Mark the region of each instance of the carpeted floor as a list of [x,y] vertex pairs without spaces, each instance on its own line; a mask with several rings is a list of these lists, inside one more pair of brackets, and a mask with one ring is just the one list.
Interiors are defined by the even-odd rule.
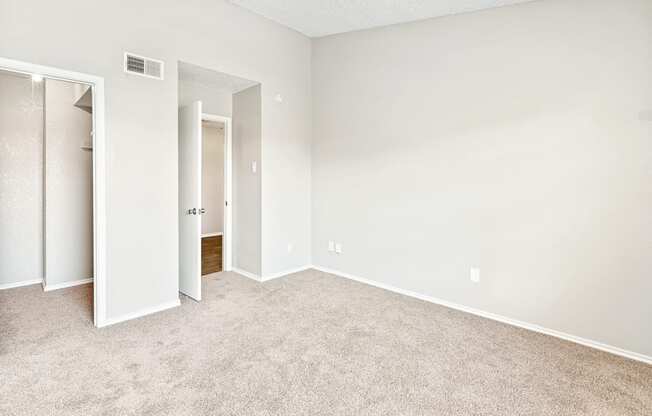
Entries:
[[549,337],[516,328],[315,271],[307,271],[261,284],[230,272],[205,277],[201,304],[183,297],[182,307],[99,330],[92,327],[90,302],[93,290],[90,285],[45,293],[37,286],[0,291],[0,415],[463,415],[652,415],[652,367]]

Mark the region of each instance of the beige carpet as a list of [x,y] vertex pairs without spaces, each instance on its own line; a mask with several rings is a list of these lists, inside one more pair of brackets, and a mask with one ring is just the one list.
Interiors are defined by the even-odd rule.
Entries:
[[204,301],[197,303],[184,297],[180,308],[99,330],[91,326],[90,285],[44,293],[36,286],[0,292],[0,415],[476,415],[652,415],[652,367],[643,364],[374,288],[316,271],[308,271],[261,284],[232,273],[212,275],[204,281]]

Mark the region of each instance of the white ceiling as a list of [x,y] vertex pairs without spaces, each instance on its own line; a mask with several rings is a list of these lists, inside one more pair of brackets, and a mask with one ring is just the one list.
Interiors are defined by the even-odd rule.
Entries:
[[198,66],[182,62],[178,62],[179,81],[195,83],[221,91],[229,92],[233,94],[258,84],[258,82],[238,77]]
[[232,3],[250,10],[311,37],[319,37],[339,33],[418,20],[527,2],[532,0],[228,0]]

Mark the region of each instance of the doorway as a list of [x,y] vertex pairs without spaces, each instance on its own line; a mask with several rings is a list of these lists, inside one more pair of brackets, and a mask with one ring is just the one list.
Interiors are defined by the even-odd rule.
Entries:
[[202,101],[197,101],[179,109],[179,162],[180,262],[179,291],[197,301],[201,300],[202,277],[225,271],[231,271],[232,253],[231,177],[232,133],[231,118],[202,113]]
[[[60,69],[0,58],[0,76],[5,84],[0,110],[3,114],[3,148],[12,150],[3,154],[8,158],[2,163],[3,177],[10,179],[3,182],[1,206],[6,227],[2,226],[0,246],[0,290],[40,283],[46,292],[92,283],[92,289],[88,285],[89,315],[95,326],[102,326],[105,318],[105,267],[104,258],[105,236],[104,91],[102,78]],[[11,213],[21,213],[20,217],[12,219]]]
[[202,138],[201,142],[202,152],[201,200],[201,275],[205,276],[231,269],[225,265],[227,247],[225,234],[231,234],[225,231],[230,222],[227,193],[229,189],[227,174],[230,170],[227,165],[231,158],[227,156],[230,148],[227,138],[231,122],[231,118],[214,115],[202,114]]
[[[219,263],[222,271],[248,270],[260,274],[260,253],[261,217],[260,213],[261,181],[258,162],[261,158],[262,145],[261,128],[261,84],[255,81],[180,61],[178,65],[178,103],[179,113],[178,124],[179,140],[178,155],[179,161],[178,204],[179,226],[179,292],[197,301],[201,301],[203,288],[207,294],[215,287],[210,281],[220,280]],[[202,161],[205,145],[215,145],[206,135],[203,128],[224,128],[223,133],[212,131],[218,135],[223,135],[223,182],[214,169],[221,169],[218,162]],[[219,194],[219,183],[223,183],[223,201],[210,195],[202,196],[202,185]],[[202,280],[202,242],[206,252],[211,253],[212,259],[204,256],[204,272],[211,271]],[[221,231],[215,218],[223,218]],[[203,173],[202,166],[208,171]],[[219,259],[221,239],[221,255]]]

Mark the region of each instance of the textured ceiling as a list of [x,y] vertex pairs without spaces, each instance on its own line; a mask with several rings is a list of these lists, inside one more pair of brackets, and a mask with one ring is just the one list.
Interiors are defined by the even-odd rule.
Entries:
[[311,37],[318,37],[333,34],[442,16],[528,2],[534,0],[228,0],[232,3],[250,10]]
[[180,81],[196,83],[222,91],[226,91],[232,93],[236,93],[258,84],[257,82],[242,78],[194,65],[183,62],[179,62],[178,67]]

